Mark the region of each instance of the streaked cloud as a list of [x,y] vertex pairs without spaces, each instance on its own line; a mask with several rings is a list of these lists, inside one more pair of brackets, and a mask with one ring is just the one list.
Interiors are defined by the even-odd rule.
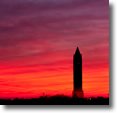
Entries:
[[[78,46],[82,54],[83,58],[83,66],[84,90],[88,96],[92,94],[88,94],[88,86],[96,86],[89,88],[90,92],[100,95],[100,91],[104,88],[106,88],[102,95],[106,95],[109,90],[109,36],[109,1],[101,0],[102,1],[92,0],[14,0],[6,0],[4,1],[0,1],[0,62],[2,71],[0,73],[0,78],[2,81],[0,85],[4,86],[3,93],[7,91],[6,97],[10,91],[7,92],[8,89],[8,85],[1,85],[3,84],[7,84],[12,77],[17,76],[15,79],[15,83],[9,83],[11,86],[17,84],[17,88],[14,92],[18,95],[17,91],[21,88],[20,83],[23,79],[24,74],[27,79],[27,83],[31,82],[32,76],[40,77],[44,76],[43,80],[44,80],[48,83],[48,87],[42,86],[45,84],[37,82],[37,84],[41,86],[43,90],[39,92],[47,91],[53,93],[55,87],[49,84],[55,84],[54,82],[60,81],[54,86],[61,90],[61,85],[65,86],[64,89],[68,94],[71,94],[72,88],[72,61],[73,55],[77,46]],[[33,86],[30,85],[29,89],[24,88],[23,93],[30,90],[34,95],[37,94],[38,87],[33,92]],[[97,82],[93,82],[96,78],[91,78],[94,74],[98,81],[103,79],[104,84],[101,89]],[[61,75],[67,79],[68,83],[66,81],[61,83]],[[54,81],[49,79],[49,76],[53,77]],[[63,89],[60,92],[56,90],[56,93],[62,93]],[[98,89],[97,92],[93,92],[94,89]],[[100,75],[101,72],[104,73],[104,76]],[[21,76],[22,80],[18,81]],[[22,84],[25,84],[24,80]],[[90,72],[90,76],[88,79],[89,74]],[[68,78],[65,76],[68,75]],[[32,79],[32,83],[34,82]],[[48,82],[48,80],[52,82]],[[89,81],[93,81],[90,83]],[[22,87],[26,87],[25,85]]]

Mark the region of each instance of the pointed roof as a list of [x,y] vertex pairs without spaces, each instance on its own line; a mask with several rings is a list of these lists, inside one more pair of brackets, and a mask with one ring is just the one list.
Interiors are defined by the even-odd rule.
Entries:
[[78,48],[78,46],[75,53],[76,54],[80,54],[80,52]]

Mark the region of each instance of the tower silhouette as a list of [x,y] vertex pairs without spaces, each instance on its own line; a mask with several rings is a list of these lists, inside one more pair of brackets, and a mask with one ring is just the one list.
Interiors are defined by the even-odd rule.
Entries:
[[77,48],[76,51],[73,57],[73,80],[74,84],[72,85],[74,85],[73,90],[73,98],[75,96],[79,98],[83,98],[84,96],[82,88],[82,55],[81,55],[79,50],[77,46]]

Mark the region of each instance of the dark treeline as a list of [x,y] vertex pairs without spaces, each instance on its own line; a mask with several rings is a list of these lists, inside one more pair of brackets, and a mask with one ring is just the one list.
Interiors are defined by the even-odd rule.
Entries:
[[0,104],[3,105],[109,105],[109,98],[97,97],[99,98],[84,98],[70,97],[61,95],[58,95],[54,96],[40,96],[39,98],[27,99],[20,99],[16,98],[13,100],[7,99],[9,100],[1,99],[0,100]]

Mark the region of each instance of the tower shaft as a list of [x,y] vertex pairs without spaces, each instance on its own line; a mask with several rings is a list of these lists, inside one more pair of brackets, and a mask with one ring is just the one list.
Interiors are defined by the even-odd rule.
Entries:
[[77,48],[75,53],[73,57],[73,80],[74,84],[73,91],[73,96],[76,96],[80,98],[83,98],[82,84],[82,55],[80,53],[79,49]]

